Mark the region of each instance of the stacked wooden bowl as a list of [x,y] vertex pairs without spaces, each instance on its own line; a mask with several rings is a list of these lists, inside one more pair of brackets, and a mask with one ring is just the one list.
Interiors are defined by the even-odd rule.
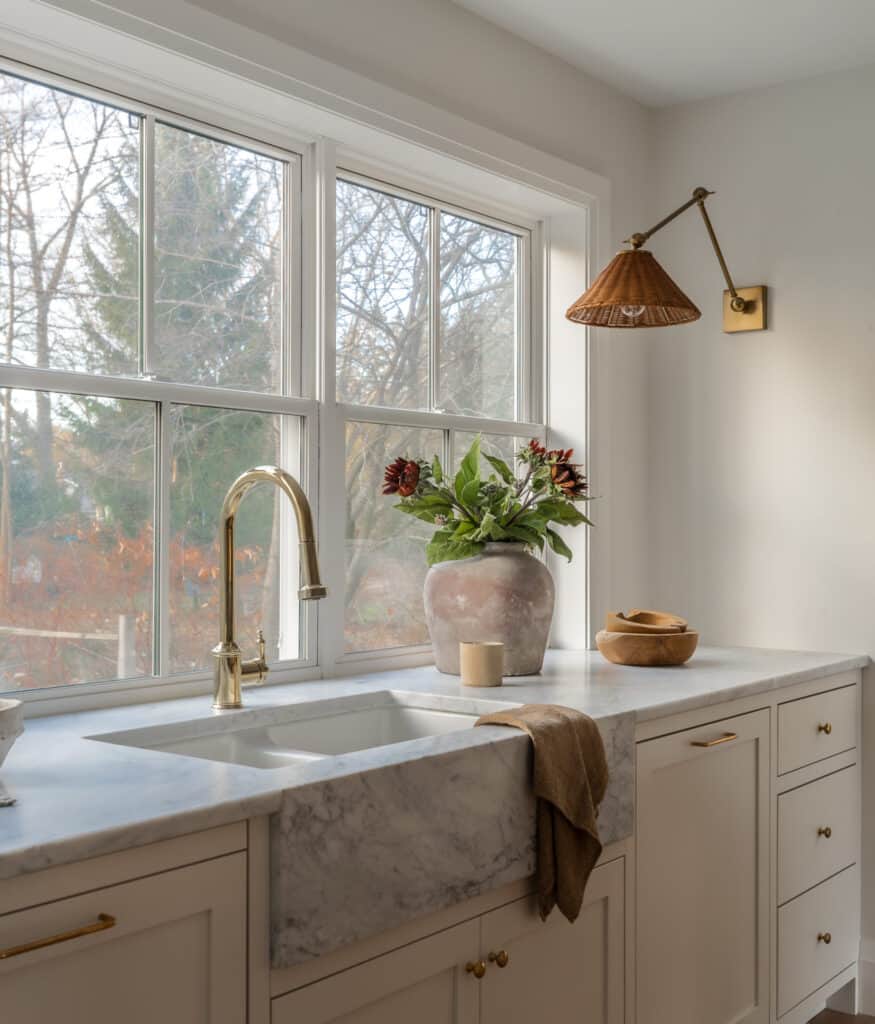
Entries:
[[596,634],[596,643],[599,650],[606,659],[616,664],[647,667],[674,666],[685,663],[693,654],[697,646],[699,633],[689,629],[686,620],[670,613],[648,610],[633,609],[627,613],[610,611],[606,616],[605,628]]

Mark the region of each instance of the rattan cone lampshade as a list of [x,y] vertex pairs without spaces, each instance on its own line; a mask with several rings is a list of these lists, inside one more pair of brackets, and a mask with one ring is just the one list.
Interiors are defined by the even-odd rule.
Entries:
[[690,322],[700,318],[700,311],[667,274],[648,250],[633,249],[619,252],[590,287],[566,312],[566,318],[574,322],[601,327],[628,328],[670,326]]

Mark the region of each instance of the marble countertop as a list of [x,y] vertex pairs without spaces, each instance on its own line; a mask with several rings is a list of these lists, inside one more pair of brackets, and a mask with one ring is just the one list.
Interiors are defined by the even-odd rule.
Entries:
[[608,665],[597,652],[550,651],[541,676],[509,679],[501,689],[471,689],[429,667],[398,670],[347,678],[246,689],[244,712],[212,712],[207,696],[31,719],[0,770],[0,782],[18,803],[0,810],[0,879],[10,877],[288,808],[291,795],[313,791],[313,787],[401,764],[482,748],[484,752],[520,750],[529,740],[515,731],[492,727],[465,731],[333,757],[300,766],[263,770],[91,740],[92,735],[172,723],[190,723],[192,734],[217,714],[266,716],[276,706],[389,690],[428,695],[438,707],[442,697],[463,698],[478,713],[493,703],[551,702],[578,708],[613,730],[622,722],[628,735],[636,723],[866,666],[867,656],[754,649],[705,647],[686,666],[675,669],[637,669]]

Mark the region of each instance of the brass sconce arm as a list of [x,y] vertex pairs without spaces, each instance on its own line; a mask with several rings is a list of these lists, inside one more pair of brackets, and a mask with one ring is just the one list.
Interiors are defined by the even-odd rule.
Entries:
[[698,206],[731,297],[730,307],[734,312],[743,313],[747,305],[746,301],[738,293],[731,276],[711,221],[705,206],[705,200],[715,193],[702,187],[696,187],[691,198],[644,233],[635,233],[624,241],[637,250],[653,235],[694,205]]

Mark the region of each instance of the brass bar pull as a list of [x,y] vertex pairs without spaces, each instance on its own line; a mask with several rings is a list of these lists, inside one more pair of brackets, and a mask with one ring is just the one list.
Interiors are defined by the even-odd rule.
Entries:
[[95,922],[72,930],[4,949],[0,951],[0,960],[6,959],[103,931],[116,926],[116,917],[101,913]]
[[817,729],[818,733],[821,733],[826,735],[830,735],[832,731],[832,724],[829,722],[825,722],[827,723],[818,724]]
[[822,942],[827,945],[831,943],[832,937],[830,932],[823,932],[818,934],[817,938],[818,942]]
[[824,838],[829,839],[832,837],[832,832],[831,827],[827,826],[825,827],[818,827],[817,831],[817,835]]
[[486,973],[487,967],[486,963],[482,960],[478,960],[476,961],[469,961],[465,966],[466,972],[473,975],[478,980],[482,979]]
[[503,949],[496,953],[491,951],[488,955],[488,960],[495,963],[500,968],[505,968],[509,962],[509,953]]
[[710,748],[739,739],[736,733],[729,732],[724,734],[720,737],[709,741],[692,741],[691,745],[695,747],[704,748]]

